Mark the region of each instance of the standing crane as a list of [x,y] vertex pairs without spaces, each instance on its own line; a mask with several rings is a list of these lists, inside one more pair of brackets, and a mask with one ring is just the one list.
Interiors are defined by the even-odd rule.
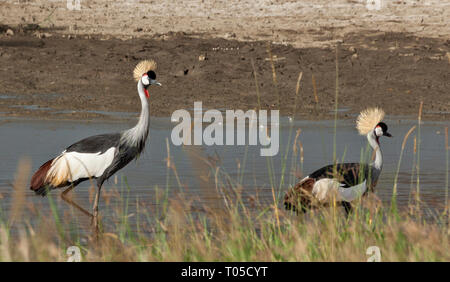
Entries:
[[369,108],[360,113],[357,119],[357,129],[361,135],[366,135],[370,145],[375,152],[375,157],[374,162],[370,164],[362,163],[344,163],[326,166],[317,170],[304,178],[286,193],[284,200],[285,209],[305,212],[314,206],[328,204],[333,201],[339,202],[345,209],[347,216],[352,209],[351,202],[360,197],[366,194],[369,189],[372,193],[381,172],[383,162],[379,139],[382,136],[393,137],[387,132],[388,128],[386,124],[382,121],[384,117],[384,111],[378,108]]
[[[49,191],[57,188],[70,187],[61,193],[62,199],[71,204],[92,218],[96,229],[98,226],[98,208],[102,184],[116,172],[128,164],[132,160],[137,158],[144,148],[148,136],[149,128],[149,107],[148,102],[149,94],[148,89],[150,85],[161,85],[156,79],[156,62],[152,60],[146,60],[140,62],[135,68],[133,74],[134,78],[137,82],[137,88],[141,103],[141,111],[139,120],[133,128],[118,133],[104,134],[89,137],[75,143],[68,147],[58,156],[44,163],[35,173],[32,177],[30,187],[35,193],[42,196],[46,196]],[[90,179],[96,179],[97,189],[93,207],[93,214],[90,213],[78,205],[66,196],[67,193],[80,183]]]

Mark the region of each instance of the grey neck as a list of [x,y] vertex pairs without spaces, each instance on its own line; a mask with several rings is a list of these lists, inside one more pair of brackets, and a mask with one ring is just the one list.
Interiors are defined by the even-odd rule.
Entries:
[[137,88],[141,102],[141,111],[138,123],[131,129],[127,130],[123,133],[121,141],[125,143],[130,146],[138,147],[142,149],[145,144],[148,135],[149,129],[149,108],[147,99],[145,95],[144,88],[140,79],[137,85]]

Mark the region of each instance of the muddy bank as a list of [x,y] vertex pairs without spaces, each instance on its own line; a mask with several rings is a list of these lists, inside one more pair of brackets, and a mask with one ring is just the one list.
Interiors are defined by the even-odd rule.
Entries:
[[[267,109],[280,109],[283,115],[295,114],[306,119],[333,118],[336,79],[336,48],[295,48],[289,45],[271,45],[277,80],[277,87],[273,82],[271,65],[265,41],[247,42],[206,37],[196,38],[184,33],[175,33],[152,37],[123,40],[92,35],[72,36],[58,34],[30,26],[31,30],[15,28],[12,36],[0,35],[0,115],[8,117],[67,118],[73,119],[112,118],[105,112],[117,112],[120,119],[140,110],[140,106],[131,72],[139,59],[154,58],[158,63],[158,79],[164,87],[151,89],[151,114],[157,116],[170,116],[175,109],[192,109],[194,101],[203,101],[204,108],[248,109],[257,107],[257,95],[252,65],[254,61],[261,99],[261,107]],[[424,99],[424,119],[448,120],[450,116],[450,40],[421,38],[405,33],[367,32],[347,34],[338,48],[340,118],[352,117],[364,107],[377,105],[383,107],[389,115],[416,117],[420,100]],[[295,90],[299,72],[303,72],[298,102],[295,108]],[[316,84],[317,102],[314,94],[313,75]]]

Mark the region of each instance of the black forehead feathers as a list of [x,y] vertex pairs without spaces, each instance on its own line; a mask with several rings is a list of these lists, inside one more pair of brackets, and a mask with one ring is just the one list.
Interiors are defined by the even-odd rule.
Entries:
[[154,80],[155,78],[156,80],[156,75],[154,71],[151,70],[147,72],[147,74],[149,78]]
[[388,128],[386,124],[383,122],[381,122],[376,125],[381,127],[383,132],[387,132]]

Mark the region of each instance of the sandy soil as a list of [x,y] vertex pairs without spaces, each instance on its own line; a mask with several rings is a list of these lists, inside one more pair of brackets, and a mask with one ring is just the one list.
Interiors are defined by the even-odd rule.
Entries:
[[[0,115],[48,118],[83,118],[108,117],[97,111],[138,112],[140,107],[131,73],[134,66],[140,59],[153,58],[159,63],[158,78],[165,87],[152,90],[152,115],[167,116],[177,109],[192,108],[194,101],[203,101],[205,107],[213,108],[242,109],[254,108],[257,103],[255,83],[251,61],[254,60],[263,108],[281,109],[282,114],[297,114],[307,118],[329,118],[333,109],[336,82],[335,61],[337,44],[339,68],[339,104],[341,117],[348,117],[369,105],[380,105],[391,115],[405,115],[411,117],[417,114],[419,101],[424,100],[425,118],[449,120],[450,114],[450,3],[446,1],[387,1],[381,10],[368,10],[363,1],[239,1],[172,1],[168,3],[153,1],[82,1],[80,11],[66,9],[66,1],[0,1],[0,83]],[[266,41],[271,42],[277,76],[277,88],[272,81],[272,74]],[[303,72],[299,102],[295,110],[295,88],[299,72]],[[312,80],[315,76],[318,104],[315,99]],[[281,96],[279,106],[277,92]]]
[[[450,2],[439,0],[370,0],[382,4],[380,10],[369,10],[367,4],[368,0],[198,0],[175,0],[165,1],[143,0],[80,0],[80,10],[68,9],[67,0],[0,0],[0,18],[2,23],[13,25],[32,23],[50,27],[57,27],[62,33],[83,34],[97,34],[112,35],[124,38],[161,35],[171,32],[181,32],[248,41],[253,40],[269,40],[274,42],[291,44],[297,47],[312,47],[333,45],[347,33],[371,30],[413,33],[417,36],[449,39],[450,29]],[[77,0],[69,0],[71,4]]]

